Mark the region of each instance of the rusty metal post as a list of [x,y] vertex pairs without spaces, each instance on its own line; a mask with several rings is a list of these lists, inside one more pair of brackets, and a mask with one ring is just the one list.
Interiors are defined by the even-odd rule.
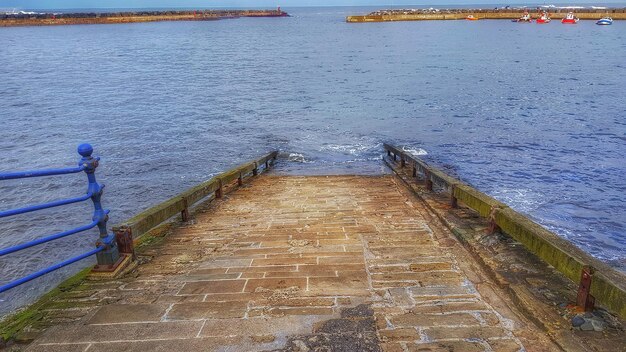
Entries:
[[429,191],[432,191],[433,189],[433,183],[431,179],[430,178],[430,174],[428,170],[426,169],[424,169],[424,173],[426,189]]
[[404,157],[402,154],[400,158],[401,161],[401,165],[400,165],[402,168],[406,166],[406,162]]
[[577,306],[578,306],[584,309],[584,311],[591,311],[594,309],[595,301],[595,297],[590,294],[592,281],[592,267],[586,266],[582,269],[580,282],[577,297]]
[[121,226],[113,229],[114,231],[116,241],[120,254],[129,255],[134,260],[136,256],[135,255],[133,238],[132,233],[132,229],[127,226]]
[[242,173],[240,173],[238,178],[237,180],[238,186],[242,186],[243,184],[243,177]]
[[489,215],[489,225],[486,231],[487,235],[492,235],[496,233],[501,231],[500,227],[497,224],[495,219],[497,210],[499,209],[498,207],[494,207],[491,211]]
[[450,206],[453,208],[458,208],[458,201],[454,194],[455,188],[455,187],[453,184],[450,188],[450,197],[451,195],[450,202]]
[[265,163],[265,170],[269,169],[269,160],[266,160]]
[[215,197],[218,198],[218,199],[223,197],[223,184],[222,179],[218,179],[219,183],[219,187],[218,188],[215,192]]
[[181,217],[183,222],[185,222],[189,221],[189,215],[188,202],[187,198],[184,198],[183,201],[183,209],[181,212]]
[[258,163],[256,162],[254,162],[254,169],[252,170],[253,174],[253,176],[257,176],[258,174]]
[[417,175],[417,167],[416,169],[415,165],[413,165],[412,170],[412,177],[416,177]]

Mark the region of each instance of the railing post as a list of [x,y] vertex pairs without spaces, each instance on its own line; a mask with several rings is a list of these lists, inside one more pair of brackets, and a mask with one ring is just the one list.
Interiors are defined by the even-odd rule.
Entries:
[[413,165],[412,170],[412,177],[416,177],[417,175],[417,169],[415,165]]
[[252,172],[253,172],[253,176],[257,176],[258,174],[258,164],[255,160],[254,164],[254,168]]
[[403,169],[406,165],[406,162],[404,157],[402,154],[400,157],[401,165],[400,165]]
[[243,175],[244,174],[240,173],[238,178],[237,180],[238,186],[242,186],[243,184]]
[[78,146],[78,152],[82,157],[79,162],[79,166],[83,167],[88,179],[88,191],[92,194],[91,198],[94,206],[93,221],[98,221],[97,225],[100,233],[99,238],[96,243],[96,247],[105,247],[104,250],[96,254],[98,267],[102,269],[111,268],[117,263],[120,258],[114,235],[108,233],[107,228],[108,214],[108,210],[103,209],[101,202],[101,197],[103,192],[104,186],[97,183],[95,173],[99,163],[99,158],[92,157],[93,147],[88,144],[82,144]]

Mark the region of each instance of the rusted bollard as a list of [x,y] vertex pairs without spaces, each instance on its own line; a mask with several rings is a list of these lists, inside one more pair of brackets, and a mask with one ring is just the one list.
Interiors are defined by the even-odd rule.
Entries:
[[133,260],[135,259],[134,242],[133,243],[132,229],[127,226],[121,226],[113,229],[115,235],[115,239],[117,244],[119,253],[122,254],[130,255]]
[[238,178],[237,180],[238,186],[242,186],[243,184],[243,177],[242,173],[240,173]]

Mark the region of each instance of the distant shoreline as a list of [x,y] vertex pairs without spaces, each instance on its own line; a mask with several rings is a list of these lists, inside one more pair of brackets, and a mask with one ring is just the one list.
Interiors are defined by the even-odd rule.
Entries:
[[0,27],[33,26],[65,25],[88,24],[106,24],[151,22],[164,21],[205,21],[244,17],[289,17],[289,13],[279,10],[205,10],[173,11],[149,11],[127,12],[106,12],[98,13],[94,12],[84,13],[28,13],[0,14]]
[[[536,15],[539,8],[513,8],[479,9],[460,8],[452,9],[431,9],[403,9],[381,10],[370,13],[366,15],[356,16],[347,16],[345,21],[351,23],[374,22],[409,21],[432,20],[454,20],[465,19],[468,15],[472,15],[476,18],[481,19],[516,19],[521,17],[524,12],[528,12],[532,15]],[[549,13],[552,19],[561,19],[565,17],[568,12],[574,12],[576,16],[582,20],[597,20],[609,15],[615,20],[626,20],[626,8],[612,8],[600,9],[578,8],[547,8],[541,7],[541,10]]]

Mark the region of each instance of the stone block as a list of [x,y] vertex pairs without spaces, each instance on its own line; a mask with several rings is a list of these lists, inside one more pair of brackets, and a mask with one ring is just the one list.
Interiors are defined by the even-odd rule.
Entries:
[[391,322],[398,327],[420,327],[443,326],[474,325],[479,325],[480,322],[472,315],[467,313],[457,313],[441,315],[429,315],[418,313],[407,313],[395,316],[390,318]]
[[246,283],[246,280],[212,280],[210,281],[198,281],[185,283],[183,287],[179,292],[179,294],[197,294],[220,293],[231,293],[242,292],[244,287]]
[[249,279],[245,287],[245,292],[260,292],[263,290],[283,290],[288,288],[297,287],[301,291],[306,290],[307,286],[307,278],[264,278],[262,279]]
[[166,319],[171,321],[174,320],[186,320],[209,319],[244,318],[247,308],[248,302],[244,301],[229,301],[227,302],[195,302],[174,304],[167,314]]
[[156,322],[160,321],[166,310],[169,305],[163,304],[110,304],[101,307],[91,318],[88,322],[88,324],[109,324],[122,323],[145,322]]

